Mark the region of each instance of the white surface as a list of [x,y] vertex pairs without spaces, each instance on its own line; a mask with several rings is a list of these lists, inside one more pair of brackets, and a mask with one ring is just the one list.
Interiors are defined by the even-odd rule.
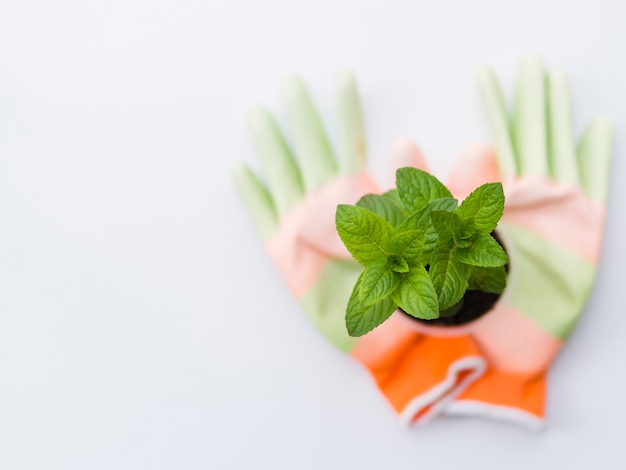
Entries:
[[[626,317],[618,297],[624,286],[626,224],[619,203],[626,200],[624,145],[626,130],[626,4],[622,0],[568,1],[322,1],[300,2],[273,0],[239,2],[222,0],[3,1],[0,8],[0,469],[377,469],[624,468]],[[439,419],[423,428],[402,428],[363,370],[329,346],[306,321],[263,252],[229,178],[229,169],[237,159],[257,164],[244,124],[247,107],[261,100],[283,117],[278,85],[286,74],[296,70],[307,79],[328,123],[333,123],[333,79],[338,68],[349,65],[359,77],[366,115],[370,167],[382,176],[393,138],[406,134],[417,139],[442,177],[463,144],[488,136],[472,74],[482,62],[494,65],[510,91],[517,62],[527,52],[537,52],[550,64],[564,66],[574,84],[576,129],[597,111],[611,116],[617,132],[606,243],[597,284],[585,315],[551,372],[547,430],[537,434],[502,424],[474,419]]]

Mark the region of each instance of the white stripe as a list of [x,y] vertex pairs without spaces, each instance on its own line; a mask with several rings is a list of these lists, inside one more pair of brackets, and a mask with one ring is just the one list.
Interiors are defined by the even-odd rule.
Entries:
[[532,430],[537,431],[545,428],[545,421],[543,418],[517,408],[500,405],[496,405],[478,401],[470,400],[459,400],[448,404],[444,411],[444,415],[455,416],[479,416],[522,425]]
[[[415,416],[425,408],[432,405],[430,409],[416,421],[416,423],[423,424],[442,412],[445,408],[454,398],[460,394],[472,383],[483,375],[486,369],[486,362],[483,358],[476,356],[469,356],[454,362],[448,367],[448,371],[445,379],[425,393],[418,396],[411,400],[400,414],[400,421],[407,425],[412,424]],[[471,373],[457,383],[459,373],[471,371]]]

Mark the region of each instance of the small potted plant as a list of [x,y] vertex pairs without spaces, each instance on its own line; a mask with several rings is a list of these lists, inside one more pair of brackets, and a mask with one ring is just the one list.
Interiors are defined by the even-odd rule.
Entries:
[[346,326],[350,336],[362,336],[388,319],[398,309],[417,320],[442,324],[462,324],[473,320],[489,310],[506,286],[508,256],[493,232],[504,210],[504,195],[501,183],[487,183],[477,188],[460,204],[437,178],[422,170],[406,167],[396,171],[396,188],[382,194],[367,194],[354,205],[338,205],[336,213],[336,225],[339,236],[350,253],[364,268],[355,284],[346,308]]

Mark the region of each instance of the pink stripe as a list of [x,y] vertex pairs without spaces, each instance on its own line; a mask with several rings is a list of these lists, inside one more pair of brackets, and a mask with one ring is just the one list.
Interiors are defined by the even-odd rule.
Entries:
[[499,302],[492,310],[473,322],[458,327],[440,327],[432,326],[412,320],[403,314],[396,312],[387,323],[394,322],[394,331],[410,330],[434,337],[455,337],[469,335],[473,340],[490,367],[517,373],[537,372],[546,369],[562,345],[561,341],[549,335],[526,316],[511,306],[505,300]]
[[379,192],[378,188],[368,175],[361,173],[355,175],[343,176],[324,188],[308,194],[303,203],[290,213],[281,218],[278,231],[266,244],[266,250],[277,265],[292,292],[297,299],[302,298],[316,282],[326,263],[331,258],[351,258],[338,236],[335,225],[335,213],[338,204],[354,204],[365,194]]
[[394,314],[385,322],[367,334],[358,338],[357,342],[350,354],[367,367],[372,367],[379,361],[398,348],[399,344],[410,340],[414,341],[420,336],[410,329],[400,320],[398,315]]
[[[400,168],[407,167],[412,167],[420,169],[424,171],[430,171],[425,159],[421,151],[412,139],[402,138],[397,140],[394,144],[392,152],[392,168],[395,177],[395,171]],[[393,186],[395,188],[395,182]]]
[[540,328],[530,319],[504,301],[497,304],[494,310],[483,318],[476,326],[471,335],[486,358],[491,367],[509,372],[522,373],[535,373],[546,370],[556,354],[562,345],[561,341],[551,336]]
[[291,292],[298,299],[302,298],[314,284],[324,267],[329,257],[307,245],[298,234],[296,225],[289,223],[283,224],[281,221],[281,230],[266,243],[266,249],[270,256],[277,265]]
[[527,178],[504,182],[506,198],[505,212],[502,218],[502,222],[523,228],[565,248],[593,264],[598,262],[603,231],[604,208],[591,201],[580,187],[572,185],[558,185],[546,179]]
[[474,144],[466,147],[452,168],[448,180],[448,187],[455,197],[461,200],[465,198],[480,185],[491,182],[497,182],[501,180],[496,159],[494,154],[490,148],[480,144]]

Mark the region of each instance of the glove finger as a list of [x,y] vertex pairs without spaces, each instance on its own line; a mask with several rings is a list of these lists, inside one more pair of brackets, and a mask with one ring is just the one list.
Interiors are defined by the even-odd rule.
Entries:
[[309,93],[303,81],[298,76],[292,76],[284,82],[283,93],[293,139],[293,145],[302,170],[302,174],[306,191],[312,191],[320,188],[331,182],[337,174],[337,166],[317,111],[313,103]]
[[520,175],[547,176],[548,172],[547,166],[546,103],[545,76],[542,62],[537,58],[532,56],[525,59],[520,66],[517,88],[514,124],[514,140],[516,147]]
[[300,173],[292,154],[272,115],[264,108],[260,106],[252,109],[249,114],[249,126],[256,150],[260,158],[264,174],[268,183],[268,188],[279,216],[283,215],[289,212],[302,200],[304,193],[303,185]]
[[501,175],[505,178],[517,175],[517,165],[515,153],[512,141],[510,127],[506,109],[499,84],[491,68],[484,67],[477,73],[477,79],[482,98],[484,108],[486,112],[490,128]]
[[492,150],[488,147],[480,144],[475,144],[470,146],[466,147],[453,167],[448,182],[448,187],[455,196],[460,199],[464,199],[475,189],[483,184],[491,182],[496,182],[501,180],[496,157]]
[[567,77],[561,69],[553,69],[548,75],[548,90],[549,108],[548,112],[550,149],[549,154],[550,174],[555,181],[562,183],[577,184],[579,180],[575,152],[572,123],[571,100]]
[[362,171],[365,166],[365,139],[363,121],[359,96],[356,81],[351,72],[344,71],[339,74],[337,87],[338,91],[337,99],[338,103],[338,121],[337,154],[339,169],[341,173],[349,175]]
[[601,204],[605,203],[608,190],[610,162],[611,158],[613,129],[610,121],[603,117],[596,117],[588,125],[578,146],[577,155],[582,185],[591,199]]
[[273,236],[277,229],[278,223],[278,218],[270,195],[267,189],[259,179],[246,164],[240,163],[233,168],[232,175],[239,192],[258,232],[264,243]]

